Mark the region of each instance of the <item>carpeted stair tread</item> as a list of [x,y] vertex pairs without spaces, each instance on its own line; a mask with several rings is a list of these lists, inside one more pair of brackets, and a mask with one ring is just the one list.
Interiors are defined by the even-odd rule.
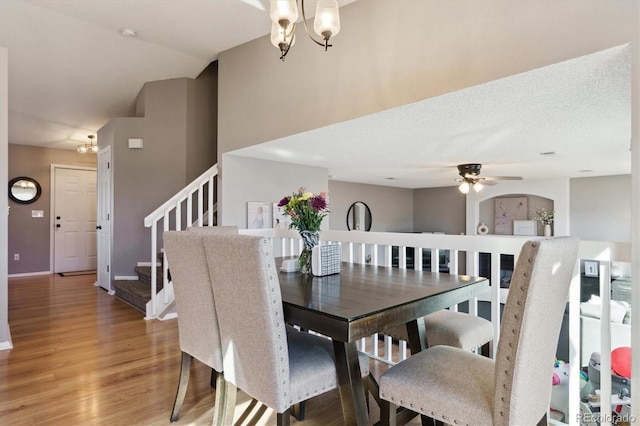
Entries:
[[[137,266],[133,269],[138,274],[139,280],[118,280],[111,282],[117,297],[146,315],[146,303],[151,300],[151,267],[145,266]],[[157,292],[163,289],[163,275],[162,266],[157,267]]]
[[137,280],[117,280],[112,282],[112,287],[114,288],[116,297],[124,301],[144,314],[146,314],[146,304],[151,298],[151,292],[150,285]]

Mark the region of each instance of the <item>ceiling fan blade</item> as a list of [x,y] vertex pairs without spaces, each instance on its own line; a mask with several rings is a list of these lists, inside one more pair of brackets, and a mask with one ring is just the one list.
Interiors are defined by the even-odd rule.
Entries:
[[493,177],[486,177],[483,179],[492,181],[495,180],[523,180],[523,178],[518,176],[497,176]]
[[486,186],[493,186],[497,185],[497,182],[495,182],[488,180],[484,180],[480,182]]

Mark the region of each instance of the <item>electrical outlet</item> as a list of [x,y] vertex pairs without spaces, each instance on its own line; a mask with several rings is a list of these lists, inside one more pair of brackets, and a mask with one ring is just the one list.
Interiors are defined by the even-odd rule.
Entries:
[[14,261],[19,261],[20,259],[20,254],[14,254]]

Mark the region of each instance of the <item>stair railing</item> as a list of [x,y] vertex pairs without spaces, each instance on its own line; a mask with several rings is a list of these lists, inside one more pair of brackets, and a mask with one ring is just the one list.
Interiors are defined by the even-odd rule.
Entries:
[[162,249],[163,263],[163,288],[159,294],[157,290],[157,279],[159,222],[162,221],[162,231],[175,230],[183,230],[191,226],[214,225],[214,214],[217,209],[215,189],[218,172],[217,163],[210,168],[164,203],[144,219],[144,225],[151,228],[151,301],[147,303],[145,319],[155,319],[171,305],[174,299],[173,289],[168,280],[168,265],[164,251]]

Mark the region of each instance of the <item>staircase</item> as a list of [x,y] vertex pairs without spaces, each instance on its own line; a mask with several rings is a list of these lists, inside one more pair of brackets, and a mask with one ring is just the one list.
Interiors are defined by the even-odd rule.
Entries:
[[[136,267],[135,270],[139,277],[138,281],[116,281],[112,283],[116,296],[145,314],[145,319],[157,319],[164,320],[176,317],[173,288],[173,284],[169,281],[168,265],[162,249],[162,233],[171,230],[183,230],[192,226],[215,226],[217,206],[216,201],[217,197],[216,190],[218,170],[217,164],[206,171],[150,214],[144,220],[144,226],[150,228],[151,236],[150,267]],[[161,253],[160,257],[155,255]]]
[[[151,267],[147,266],[138,266],[133,270],[138,274],[139,280],[117,280],[112,282],[112,287],[115,291],[115,295],[120,299],[139,311],[143,314],[146,314],[146,307],[148,302],[152,299],[151,294]],[[157,278],[157,283],[156,287],[158,291],[162,290],[164,283],[162,266],[157,266],[156,276]]]

